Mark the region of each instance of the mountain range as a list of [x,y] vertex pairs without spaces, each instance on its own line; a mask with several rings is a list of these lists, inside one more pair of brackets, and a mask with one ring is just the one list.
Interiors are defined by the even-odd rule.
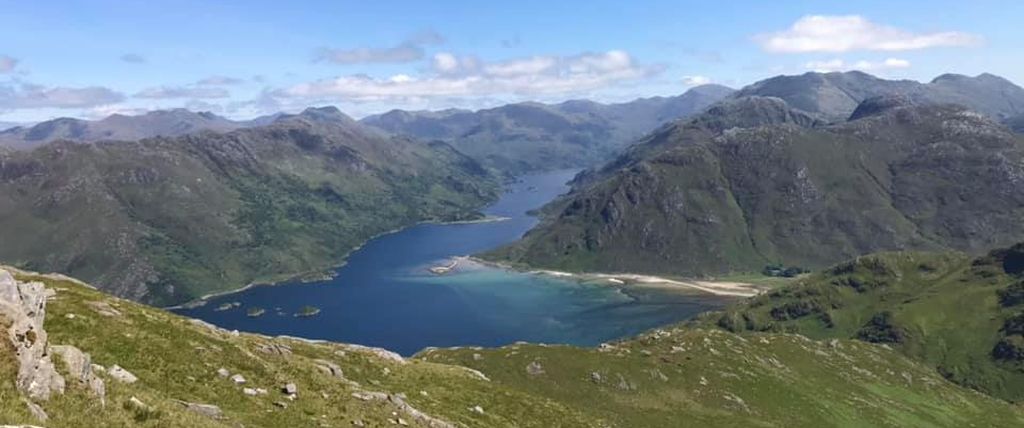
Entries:
[[986,73],[973,77],[955,74],[944,74],[927,83],[908,80],[885,80],[860,71],[820,73],[813,72],[791,76],[779,76],[763,80],[743,88],[732,95],[735,99],[750,96],[765,96],[781,98],[790,106],[830,122],[845,121],[862,102],[869,98],[886,95],[899,95],[921,104],[958,104],[1001,121],[1024,114],[1024,89],[1001,77]]
[[618,104],[605,104],[584,100],[569,101],[557,104],[522,103],[481,110],[406,111],[396,110],[364,118],[361,122],[390,132],[430,140],[442,140],[487,166],[512,175],[532,171],[591,166],[607,160],[636,139],[667,122],[696,113],[731,94],[734,90],[720,85],[705,85],[692,88],[679,96],[646,98]]
[[30,150],[0,153],[0,223],[6,244],[0,247],[0,259],[28,268],[61,272],[85,278],[116,295],[155,304],[177,304],[212,292],[239,287],[258,280],[280,280],[304,272],[321,271],[339,263],[350,250],[376,234],[425,220],[454,220],[472,218],[478,208],[495,197],[498,183],[481,165],[442,142],[425,143],[387,135],[362,125],[332,107],[279,117],[271,124],[221,133],[206,131],[175,137],[160,137],[129,141],[108,141],[85,144],[59,141]]
[[987,116],[954,104],[922,104],[903,95],[875,97],[861,103],[848,121],[829,124],[779,98],[751,96],[730,99],[689,120],[683,120],[655,132],[613,162],[577,177],[571,193],[547,206],[545,221],[517,243],[491,253],[487,257],[534,266],[579,271],[641,272],[681,275],[716,275],[732,272],[751,272],[773,263],[817,269],[850,257],[881,250],[918,249],[954,249],[976,253],[1024,239],[1024,186],[1024,139]]
[[18,126],[0,131],[0,145],[22,150],[29,149],[54,141],[63,140],[82,142],[93,142],[107,140],[130,141],[161,136],[168,137],[178,136],[205,130],[223,132],[263,123],[262,119],[255,119],[251,121],[233,121],[209,112],[194,112],[184,109],[158,110],[135,116],[115,114],[100,120],[93,121],[70,118],[60,118],[46,121],[29,126]]

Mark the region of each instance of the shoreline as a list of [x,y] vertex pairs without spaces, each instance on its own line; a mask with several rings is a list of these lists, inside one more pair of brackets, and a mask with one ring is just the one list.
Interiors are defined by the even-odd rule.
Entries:
[[[260,281],[253,281],[242,287],[221,291],[206,294],[186,302],[171,306],[161,307],[160,309],[172,311],[182,309],[191,309],[204,306],[209,303],[209,300],[243,292],[255,287],[268,286],[276,286],[291,282],[309,283],[333,279],[337,277],[337,271],[345,266],[349,257],[370,242],[381,237],[400,232],[406,229],[422,225],[446,225],[471,224],[497,222],[510,220],[510,217],[492,216],[487,216],[480,219],[455,221],[421,220],[411,224],[391,229],[374,235],[359,243],[343,255],[339,263],[320,269],[286,275],[283,279],[277,280],[272,279]],[[309,278],[307,281],[302,278]]]
[[685,280],[674,279],[653,275],[630,273],[568,272],[543,269],[533,269],[526,267],[519,267],[504,263],[480,259],[469,255],[468,261],[482,265],[511,271],[558,278],[592,282],[603,281],[615,286],[624,288],[637,287],[649,287],[670,290],[677,290],[684,289],[697,291],[717,296],[728,297],[747,298],[759,295],[767,291],[769,287],[748,283],[731,281]]

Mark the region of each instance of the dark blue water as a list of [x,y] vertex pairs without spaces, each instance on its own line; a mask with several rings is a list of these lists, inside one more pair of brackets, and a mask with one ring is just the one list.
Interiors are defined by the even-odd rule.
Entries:
[[[568,190],[565,184],[573,176],[574,170],[525,176],[484,212],[490,215],[511,218],[505,221],[473,224],[420,225],[374,239],[352,254],[333,280],[310,283],[290,283],[256,288],[212,299],[206,306],[176,311],[227,328],[273,335],[287,335],[383,347],[408,356],[428,346],[482,345],[497,346],[517,341],[592,345],[684,319],[724,304],[722,298],[645,289],[621,290],[606,283],[595,284],[500,269],[464,262],[452,273],[439,276],[427,272],[430,266],[444,265],[449,258],[481,252],[516,240],[538,221],[527,213]],[[293,314],[307,304],[321,309],[319,315],[299,318]],[[246,316],[247,307],[265,308],[267,313],[255,318]],[[239,307],[228,310],[216,310],[225,302],[241,302]]]

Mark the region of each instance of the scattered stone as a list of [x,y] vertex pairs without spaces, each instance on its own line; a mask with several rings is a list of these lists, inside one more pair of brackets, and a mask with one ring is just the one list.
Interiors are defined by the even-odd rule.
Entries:
[[138,379],[137,377],[128,371],[116,364],[111,366],[107,372],[109,376],[118,381],[124,383],[129,383],[127,384],[135,383]]
[[73,319],[77,316],[73,313],[69,313],[65,315],[65,318],[69,319]]
[[590,377],[591,381],[595,383],[599,383],[602,382],[602,376],[600,373],[596,372],[591,372]]
[[86,303],[90,307],[99,314],[103,316],[112,317],[119,317],[122,315],[120,311],[113,307],[109,302],[103,301],[91,301]]
[[224,368],[219,368],[216,373],[218,374],[218,376],[226,378],[230,376],[230,372],[226,369]]
[[545,373],[543,366],[537,361],[534,361],[526,366],[526,371],[529,375],[534,376],[541,375]]
[[407,421],[406,421],[402,418],[397,418],[396,420],[399,425],[403,426],[407,426],[409,425]]
[[637,389],[636,385],[628,381],[622,374],[618,374],[619,381],[616,385],[616,388],[626,391],[633,390]]
[[351,422],[352,425],[358,427],[365,427],[365,423],[361,420],[360,419],[356,419]]
[[250,396],[255,396],[258,394],[256,390],[257,389],[251,388],[246,387],[242,389],[243,394]]
[[640,353],[645,356],[651,356],[652,354],[652,352],[648,350],[644,349],[645,350],[641,350]]
[[287,408],[288,406],[288,404],[284,402],[279,401],[275,401],[273,404],[278,407],[283,408]]
[[261,352],[274,355],[288,356],[292,354],[292,351],[290,347],[286,345],[272,342],[267,344],[260,345],[257,349]]
[[230,380],[236,384],[242,384],[246,383],[246,379],[241,375],[240,374],[236,374],[232,376],[231,375]]
[[838,339],[833,339],[829,340],[828,345],[831,348],[836,349],[841,348],[841,344]]
[[480,414],[484,414],[484,410],[481,406],[477,405],[471,408],[470,407],[470,411]]
[[184,406],[190,411],[214,419],[221,419],[223,415],[221,410],[218,406],[210,404],[192,403],[178,400],[178,402]]
[[291,395],[297,394],[297,387],[295,383],[286,383],[282,388],[282,392],[286,394]]
[[483,359],[483,357],[482,355],[478,353],[471,354],[474,361],[479,361]]
[[148,412],[152,412],[152,408],[134,396],[131,396],[128,402],[129,406],[135,409]]
[[47,400],[52,392],[63,393],[65,385],[64,379],[56,370],[52,362],[48,348],[47,335],[43,327],[47,298],[55,293],[38,282],[19,283],[7,270],[0,270],[0,315],[11,322],[7,332],[7,338],[13,349],[18,368],[15,386],[33,400]]
[[402,364],[406,364],[407,362],[401,355],[384,349],[352,344],[341,344],[341,346],[348,350],[366,352],[374,355],[377,357]]
[[425,397],[429,395],[427,391],[422,390],[418,392],[420,395]]

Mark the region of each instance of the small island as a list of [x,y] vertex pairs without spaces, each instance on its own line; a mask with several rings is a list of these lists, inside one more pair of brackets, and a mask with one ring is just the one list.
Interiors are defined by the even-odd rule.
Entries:
[[215,307],[214,311],[224,311],[239,307],[241,306],[241,302],[227,302],[220,305],[216,308]]
[[307,305],[299,309],[300,310],[293,315],[296,317],[311,317],[316,315],[320,313],[320,309],[316,307]]
[[246,315],[249,317],[258,317],[264,314],[265,313],[265,309],[257,307],[252,307],[247,310]]

